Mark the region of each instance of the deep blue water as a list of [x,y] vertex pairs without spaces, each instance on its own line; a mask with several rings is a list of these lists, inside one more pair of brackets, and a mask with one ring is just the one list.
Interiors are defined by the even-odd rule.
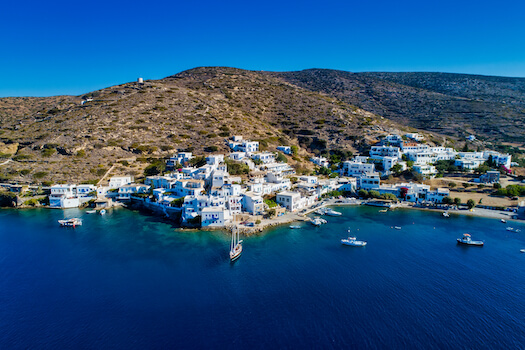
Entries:
[[[337,208],[345,214],[341,218],[327,218],[329,223],[318,229],[303,223],[304,229],[275,228],[264,236],[245,239],[243,256],[232,266],[228,260],[229,238],[222,232],[181,232],[153,217],[126,210],[111,211],[105,216],[87,215],[77,210],[59,211],[45,210],[0,210],[0,349],[40,348],[56,349],[65,348],[224,348],[234,346],[248,348],[525,348],[525,255],[519,252],[525,245],[525,224],[510,223],[523,232],[509,233],[498,220],[457,216],[446,219],[435,213],[412,211],[379,212],[375,207]],[[358,238],[369,241],[365,248],[341,246],[339,240],[346,236],[346,227],[351,227]],[[486,240],[483,248],[456,246],[456,238],[465,232],[473,233],[473,239]],[[84,225],[75,229],[59,228],[56,219],[82,215]],[[391,226],[403,226],[400,231]]]

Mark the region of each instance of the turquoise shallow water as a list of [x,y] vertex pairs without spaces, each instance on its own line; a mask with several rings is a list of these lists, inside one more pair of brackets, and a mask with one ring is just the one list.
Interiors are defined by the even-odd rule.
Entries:
[[[304,224],[300,231],[279,226],[263,236],[245,239],[243,256],[232,266],[228,260],[229,238],[220,232],[180,232],[156,217],[125,210],[112,211],[105,216],[87,215],[77,210],[59,211],[41,210],[0,210],[0,344],[2,348],[168,348],[201,348],[233,346],[264,348],[272,347],[381,348],[525,348],[525,255],[519,252],[525,245],[525,224],[510,223],[522,232],[508,232],[498,220],[457,216],[445,219],[438,213],[402,210],[384,213],[369,207],[337,208],[344,213],[343,217],[328,217],[329,224],[317,228]],[[365,248],[343,247],[339,242],[349,226],[359,239],[369,241]],[[455,239],[466,232],[486,242],[483,248],[457,246]],[[84,225],[75,229],[59,228],[56,219],[82,215]]]

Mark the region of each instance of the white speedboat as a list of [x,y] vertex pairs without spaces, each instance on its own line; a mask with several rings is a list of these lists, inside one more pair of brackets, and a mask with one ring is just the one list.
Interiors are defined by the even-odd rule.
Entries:
[[343,214],[340,212],[338,212],[330,208],[327,208],[325,211],[325,215],[334,216],[340,216]]
[[394,226],[394,229],[399,230],[403,229],[399,226]]
[[94,210],[89,210],[85,212],[88,214],[94,214],[98,211]]
[[99,214],[101,215],[105,215],[106,214],[106,210],[105,209],[101,209],[103,210],[100,210]]
[[485,242],[481,241],[474,241],[471,239],[471,235],[467,233],[468,234],[463,234],[463,236],[462,238],[458,238],[457,241],[458,244],[474,246],[483,246]]
[[299,229],[302,227],[298,225],[290,225],[289,228],[294,229]]
[[319,226],[323,224],[325,224],[328,222],[324,219],[320,218],[316,218],[312,220],[311,219],[310,223],[315,226]]
[[525,253],[525,249],[521,249],[520,251],[521,253]]
[[367,242],[366,241],[362,241],[356,240],[356,237],[350,235],[350,230],[348,230],[348,232],[349,236],[346,238],[345,239],[341,239],[341,243],[344,245],[353,246],[366,246],[367,244]]
[[507,227],[506,229],[507,231],[516,232],[520,232],[520,230],[512,227]]
[[229,255],[230,257],[230,261],[233,262],[239,258],[242,252],[242,240],[239,240],[239,231],[238,229],[234,229],[233,231],[232,229],[232,238],[231,242]]
[[442,213],[443,217],[449,218],[450,216],[450,214],[446,211]]
[[70,218],[72,219],[68,219],[58,220],[58,223],[61,225],[59,226],[68,227],[72,227],[81,226],[82,224],[82,220],[78,218]]
[[508,222],[504,219],[501,219],[501,223],[506,223]]

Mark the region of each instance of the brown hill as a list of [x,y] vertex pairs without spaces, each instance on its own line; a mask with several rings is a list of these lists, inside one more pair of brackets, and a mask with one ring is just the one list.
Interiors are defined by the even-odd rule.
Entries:
[[[177,149],[191,150],[197,153],[226,150],[225,138],[236,134],[260,141],[262,148],[272,149],[281,144],[296,144],[311,152],[317,153],[329,150],[354,150],[380,134],[399,129],[397,124],[330,96],[299,87],[269,74],[230,68],[197,68],[160,80],[146,81],[143,85],[128,83],[104,89],[80,97],[63,96],[44,98],[14,98],[0,99],[1,142],[19,144],[16,155],[2,154],[3,159],[11,158],[15,160],[2,166],[0,175],[4,180],[27,181],[78,182],[98,179],[112,166],[112,174],[125,173],[140,175],[146,163],[144,157],[167,157]],[[93,100],[81,104],[87,98]]]

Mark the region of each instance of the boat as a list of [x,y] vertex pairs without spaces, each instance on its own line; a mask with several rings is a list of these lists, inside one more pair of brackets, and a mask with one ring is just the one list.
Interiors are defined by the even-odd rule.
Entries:
[[442,213],[443,217],[449,218],[450,216],[450,214],[446,211]]
[[72,219],[68,219],[58,220],[58,223],[61,225],[59,226],[68,227],[72,227],[81,226],[82,224],[82,220],[78,218],[70,218]]
[[507,232],[508,231],[515,232],[520,232],[520,230],[518,229],[512,228],[514,227],[506,227]]
[[327,210],[326,208],[320,208],[316,210],[315,213],[319,215],[325,215]]
[[399,226],[394,226],[394,229],[399,230],[401,230],[401,227]]
[[521,253],[525,253],[525,249],[521,249],[520,251]]
[[459,244],[475,246],[483,246],[485,242],[481,241],[473,241],[470,234],[466,233],[467,234],[463,234],[463,237],[457,239],[457,243]]
[[353,246],[366,246],[367,244],[367,242],[366,241],[362,241],[356,240],[356,237],[350,235],[350,230],[348,230],[348,232],[349,236],[345,239],[341,239],[341,243],[344,245]]
[[237,229],[233,229],[232,232],[232,240],[231,240],[229,256],[230,256],[230,261],[233,262],[239,258],[242,252],[242,240],[239,240],[239,230]]
[[329,208],[325,210],[325,215],[334,216],[341,216],[342,214],[343,213],[334,210],[330,208]]
[[299,229],[302,227],[298,225],[290,225],[289,228],[294,229]]
[[508,222],[504,219],[501,219],[501,223],[506,223]]
[[88,214],[94,214],[98,211],[94,210],[89,210],[85,212]]
[[387,209],[383,209],[379,210],[379,212],[384,213],[388,212],[388,207]]
[[103,210],[100,210],[99,214],[101,215],[105,215],[106,214],[106,210],[105,209],[101,209]]
[[325,224],[328,222],[324,219],[320,218],[316,218],[312,220],[311,219],[310,223],[315,226],[319,226],[323,224]]

